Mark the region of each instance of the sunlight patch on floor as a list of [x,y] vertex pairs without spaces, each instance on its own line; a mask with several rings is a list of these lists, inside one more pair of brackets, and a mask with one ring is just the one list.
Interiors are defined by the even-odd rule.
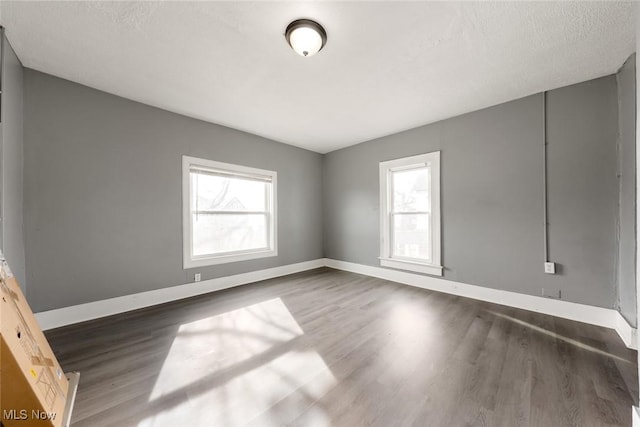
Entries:
[[391,345],[385,346],[383,351],[388,354],[388,360],[395,361],[388,367],[399,376],[415,371],[415,365],[424,358],[425,351],[436,342],[437,335],[431,330],[433,323],[429,313],[424,307],[414,301],[408,300],[402,300],[393,306],[388,315],[389,338]]
[[294,416],[323,395],[338,382],[320,356],[303,341],[304,333],[282,301],[277,298],[186,324],[179,328],[150,396],[150,403],[158,405],[157,411],[139,423],[138,427],[152,427],[172,425],[187,425],[193,427],[208,425],[222,425],[229,426],[246,424],[286,397],[289,402],[295,402],[294,407],[279,406],[282,412],[274,412],[260,418],[262,424],[282,424],[285,418]]
[[575,346],[582,349],[621,361],[627,363],[633,363],[626,359],[581,342],[574,339],[563,336],[556,333],[532,324],[510,316],[492,311],[488,311],[495,315],[509,320],[513,322],[531,329],[559,340]]
[[316,352],[288,352],[282,356],[245,374],[235,378],[223,386],[212,389],[201,395],[191,399],[191,405],[196,409],[197,417],[190,418],[197,425],[208,425],[215,419],[217,425],[232,426],[244,425],[255,418],[292,393],[296,395],[294,408],[285,408],[280,412],[274,411],[256,423],[260,425],[283,425],[289,417],[297,415],[296,411],[306,408],[325,393],[338,382]]

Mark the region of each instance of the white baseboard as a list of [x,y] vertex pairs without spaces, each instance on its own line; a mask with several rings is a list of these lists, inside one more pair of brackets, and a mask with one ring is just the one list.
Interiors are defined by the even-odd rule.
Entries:
[[495,289],[395,270],[324,258],[293,264],[175,286],[37,313],[36,317],[42,329],[46,330],[177,300],[277,277],[326,266],[332,268],[379,278],[412,286],[537,312],[613,329],[617,332],[627,347],[638,350],[637,330],[628,324],[619,312],[615,310]]
[[638,351],[637,329],[631,326],[623,316],[616,310],[611,310],[615,312],[616,318],[616,327],[614,328],[627,347]]
[[632,427],[640,427],[640,408],[633,406],[631,410],[632,410]]
[[488,302],[527,310],[613,329],[617,332],[627,347],[637,350],[637,330],[630,326],[617,310],[610,309],[535,296],[495,289],[411,273],[331,259],[326,259],[325,265],[332,268],[362,274],[425,289],[432,290]]
[[250,272],[175,286],[98,301],[37,313],[35,315],[41,328],[46,330],[125,312],[203,294],[264,280],[308,270],[325,266],[325,259],[318,259],[309,261]]

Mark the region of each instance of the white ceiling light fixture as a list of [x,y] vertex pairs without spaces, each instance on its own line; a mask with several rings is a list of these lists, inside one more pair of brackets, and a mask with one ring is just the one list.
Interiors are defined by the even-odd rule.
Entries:
[[316,22],[308,19],[298,19],[289,24],[285,32],[285,36],[289,44],[295,52],[302,56],[307,57],[313,56],[323,48],[327,40],[327,36],[326,32],[322,26]]

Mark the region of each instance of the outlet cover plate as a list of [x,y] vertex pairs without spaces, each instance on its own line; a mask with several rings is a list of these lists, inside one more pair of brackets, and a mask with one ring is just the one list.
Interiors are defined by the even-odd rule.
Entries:
[[555,274],[555,263],[553,262],[545,262],[544,265],[544,269],[545,273],[550,274]]

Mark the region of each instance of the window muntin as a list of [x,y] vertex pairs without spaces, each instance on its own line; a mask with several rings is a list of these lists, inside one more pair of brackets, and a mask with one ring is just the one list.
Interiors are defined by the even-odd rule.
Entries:
[[276,255],[275,214],[275,199],[276,173],[242,166],[191,158],[184,156],[183,173],[187,188],[188,203],[185,209],[185,245],[184,264],[186,268],[237,261]]

